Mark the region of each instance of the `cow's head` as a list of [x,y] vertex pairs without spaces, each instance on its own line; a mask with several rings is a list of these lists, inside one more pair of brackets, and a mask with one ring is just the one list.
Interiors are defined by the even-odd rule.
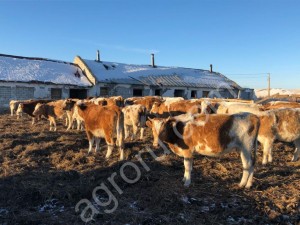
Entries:
[[22,103],[21,102],[18,106],[16,113],[17,117],[18,120],[20,116],[21,118],[23,114],[23,112],[24,104]]
[[63,110],[71,111],[73,108],[76,102],[77,101],[75,101],[71,99],[67,99],[63,102],[62,107]]
[[45,114],[45,107],[46,105],[42,103],[37,103],[32,114],[35,116],[40,116],[44,114]]
[[154,102],[150,111],[151,114],[158,114],[159,112],[160,104],[161,106],[162,102]]
[[146,123],[146,125],[152,129],[153,138],[153,145],[155,148],[159,147],[159,141],[165,141],[160,138],[163,137],[165,137],[161,135],[167,133],[163,131],[165,127],[165,125],[170,119],[171,118],[166,119],[162,118],[153,118],[153,119],[148,117],[148,119]]
[[[182,144],[184,142],[183,139],[183,134],[185,125],[192,117],[188,119],[185,120],[187,121],[178,120],[177,117],[170,117],[166,119],[160,118],[153,118],[155,119],[147,118],[149,119],[146,123],[147,126],[152,128],[153,137],[154,137],[153,145],[154,147],[158,147],[160,145],[164,142],[171,144],[175,144],[178,143]],[[185,147],[187,146],[183,145],[181,145]]]

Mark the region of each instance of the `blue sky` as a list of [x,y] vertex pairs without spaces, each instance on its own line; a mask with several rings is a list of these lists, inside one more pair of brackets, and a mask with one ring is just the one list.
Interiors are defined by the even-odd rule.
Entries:
[[150,52],[155,52],[155,60],[157,65],[168,66],[177,66],[206,69],[213,63],[214,70],[224,74],[246,87],[263,88],[267,86],[267,73],[271,73],[272,88],[300,89],[300,0],[200,0],[196,1],[172,0],[139,0],[71,1],[45,0],[41,1],[27,0],[0,0],[0,53],[17,55],[41,57],[72,61],[75,55],[79,55],[84,58],[94,59],[96,55],[96,49],[101,51],[101,60],[137,64],[150,64]]

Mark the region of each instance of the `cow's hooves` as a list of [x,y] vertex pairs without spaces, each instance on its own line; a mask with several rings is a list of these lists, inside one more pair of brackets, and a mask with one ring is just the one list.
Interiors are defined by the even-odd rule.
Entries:
[[252,183],[251,185],[247,185],[246,184],[245,189],[250,189],[252,187]]
[[294,156],[291,161],[291,162],[295,162],[298,161],[298,158],[294,158]]
[[185,182],[184,185],[184,187],[188,188],[190,186],[190,182]]

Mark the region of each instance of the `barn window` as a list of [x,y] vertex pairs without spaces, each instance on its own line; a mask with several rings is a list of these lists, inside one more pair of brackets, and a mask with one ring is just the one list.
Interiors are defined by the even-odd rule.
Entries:
[[184,97],[184,90],[179,89],[175,89],[174,92],[174,97]]
[[209,96],[209,91],[203,91],[202,93],[202,97],[204,97],[204,98]]
[[155,96],[161,96],[161,89],[155,89]]
[[17,85],[16,90],[16,98],[19,100],[33,99],[34,97],[34,87],[18,87]]
[[62,89],[60,88],[51,88],[51,99],[61,99],[62,97]]
[[196,90],[192,90],[191,93],[191,98],[197,98],[197,91]]
[[11,97],[11,87],[0,86],[0,99],[10,99]]
[[143,96],[143,89],[135,89],[137,88],[133,89],[133,96]]
[[109,95],[109,91],[108,87],[100,87],[100,96],[108,96]]
[[83,99],[87,98],[87,90],[85,89],[70,89],[70,93],[69,97],[72,98]]

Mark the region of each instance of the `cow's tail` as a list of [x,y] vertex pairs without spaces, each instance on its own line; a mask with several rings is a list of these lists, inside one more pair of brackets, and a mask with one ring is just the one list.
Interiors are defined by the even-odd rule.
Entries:
[[117,135],[116,145],[121,148],[125,147],[124,146],[124,114],[120,109],[120,112],[118,114],[116,128],[116,137]]

